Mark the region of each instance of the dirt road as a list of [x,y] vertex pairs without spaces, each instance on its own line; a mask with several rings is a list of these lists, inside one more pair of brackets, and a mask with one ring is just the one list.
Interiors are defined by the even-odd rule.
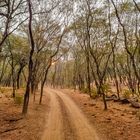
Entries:
[[49,116],[45,119],[47,119],[46,125],[43,137],[42,136],[42,140],[99,140],[99,139],[94,129],[89,123],[85,116],[71,98],[67,95],[58,90],[50,89],[45,89],[46,93],[49,95],[50,99],[50,107]]

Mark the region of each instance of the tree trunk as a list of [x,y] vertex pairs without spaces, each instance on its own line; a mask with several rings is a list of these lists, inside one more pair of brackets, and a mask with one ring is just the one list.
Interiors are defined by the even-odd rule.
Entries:
[[47,68],[45,72],[44,78],[41,84],[41,88],[40,97],[39,104],[43,103],[42,102],[43,92],[44,87],[47,77],[48,71],[51,66],[51,61]]
[[104,110],[107,110],[107,104],[105,96],[105,93],[102,93],[103,97],[104,106]]
[[89,56],[86,56],[87,62],[87,85],[88,93],[90,96],[91,98],[91,89],[90,82],[91,84],[90,73],[90,69]]
[[17,75],[17,89],[21,88],[20,87],[20,76],[22,71],[24,67],[25,66],[20,66],[20,68]]
[[12,94],[13,98],[15,98],[15,89],[16,91],[15,83],[15,79],[14,66],[14,60],[12,52],[11,51],[12,65],[11,63],[12,73],[12,85],[13,89]]
[[29,101],[29,97],[30,87],[30,82],[29,78],[30,78],[29,76],[26,88],[26,91],[24,97],[24,101],[22,113],[25,114],[27,114]]
[[116,89],[118,97],[119,100],[120,98],[120,94],[119,87],[119,83],[117,77],[116,69],[116,65],[115,60],[116,62],[114,49],[113,47],[113,69],[115,81]]
[[22,113],[25,114],[27,114],[28,108],[29,99],[30,89],[31,79],[32,81],[31,77],[32,79],[32,73],[33,63],[32,59],[34,51],[35,44],[34,41],[32,31],[32,9],[31,0],[27,0],[29,13],[29,26],[28,24],[29,33],[31,48],[29,59],[28,72],[29,70],[28,78],[27,82],[25,95],[24,97],[24,101]]
[[41,88],[40,97],[39,104],[41,104],[42,103],[43,91],[45,83],[44,80],[43,80],[41,84]]

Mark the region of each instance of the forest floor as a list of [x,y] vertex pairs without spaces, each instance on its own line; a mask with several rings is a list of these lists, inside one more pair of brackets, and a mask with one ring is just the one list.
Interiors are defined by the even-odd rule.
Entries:
[[[18,104],[10,97],[11,92],[11,88],[7,89],[6,87],[4,94],[0,94],[0,140],[64,140],[62,139],[69,140],[98,140],[96,139],[105,140],[139,140],[140,134],[140,129],[139,110],[134,108],[130,107],[130,105],[123,105],[118,102],[108,101],[108,111],[103,111],[103,103],[101,98],[96,99],[91,99],[88,95],[80,93],[80,92],[67,89],[50,89],[46,88],[44,94],[43,98],[43,102],[42,106],[38,105],[39,93],[36,94],[36,101],[34,104],[32,97],[29,105],[29,113],[25,118],[21,114],[22,106]],[[21,95],[25,92],[23,90],[18,91]]]
[[[39,97],[39,93],[36,93],[36,102],[33,103],[32,95],[31,97],[29,106],[28,115],[25,117],[21,115],[22,107],[23,106],[19,104],[20,102],[18,101],[19,103],[15,102],[11,97],[11,93],[12,89],[10,88],[2,88],[2,90],[4,90],[3,94],[0,94],[0,140],[40,140],[40,138],[42,135],[44,128],[44,124],[46,120],[45,116],[47,115],[47,111],[49,110],[49,105],[48,107],[49,102],[49,98],[48,100],[45,95],[43,98],[43,104],[40,106],[38,103]],[[16,91],[19,92],[17,93],[23,95],[24,91],[24,89]]]
[[83,94],[78,91],[75,91],[66,89],[62,91],[68,94],[73,99],[86,115],[95,128],[97,132],[100,136],[102,140],[140,140],[140,109],[136,109],[131,107],[130,104],[122,104],[118,102],[110,101],[108,101],[108,110],[106,111],[103,110],[103,102],[101,98],[95,99],[91,99],[87,94]]

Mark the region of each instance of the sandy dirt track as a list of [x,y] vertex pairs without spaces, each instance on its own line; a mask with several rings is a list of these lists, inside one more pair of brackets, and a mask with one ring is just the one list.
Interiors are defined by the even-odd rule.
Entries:
[[99,140],[99,139],[94,128],[92,127],[85,116],[82,112],[70,97],[67,95],[58,90],[50,89],[46,88],[45,91],[49,96],[50,98],[50,108],[49,115],[46,122],[46,125],[43,136],[42,135],[42,140]]

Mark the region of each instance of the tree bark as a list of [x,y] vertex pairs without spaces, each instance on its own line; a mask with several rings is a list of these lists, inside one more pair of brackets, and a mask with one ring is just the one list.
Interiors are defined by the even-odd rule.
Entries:
[[25,114],[23,115],[27,114],[28,109],[29,97],[30,91],[30,87],[32,75],[33,62],[32,57],[33,57],[34,49],[35,45],[32,32],[32,9],[31,0],[27,0],[29,13],[29,23],[28,27],[30,40],[31,47],[29,59],[28,70],[29,74],[28,72],[28,77],[27,81],[26,90],[24,97],[24,101],[22,113]]
[[17,89],[21,88],[20,87],[20,76],[22,71],[24,67],[24,66],[21,65],[17,74]]

